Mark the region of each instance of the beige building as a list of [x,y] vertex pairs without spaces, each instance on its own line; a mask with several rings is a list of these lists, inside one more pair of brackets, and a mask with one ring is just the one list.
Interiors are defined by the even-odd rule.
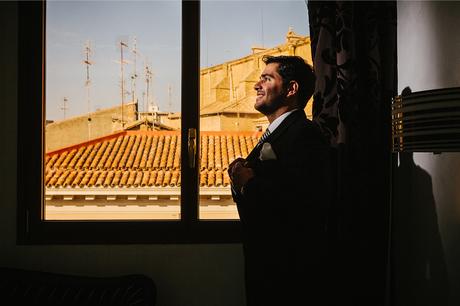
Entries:
[[[253,108],[256,97],[254,87],[265,65],[262,60],[264,56],[295,55],[302,57],[310,64],[312,64],[310,38],[298,35],[290,28],[286,35],[286,39],[284,44],[270,48],[253,47],[251,54],[242,58],[207,68],[201,70],[200,81],[200,121],[201,131],[245,131],[264,130],[268,125],[266,119]],[[306,109],[307,116],[311,119],[311,102]]]
[[[255,110],[253,106],[256,98],[254,87],[265,65],[262,60],[264,56],[295,55],[303,58],[312,65],[310,38],[298,35],[290,28],[286,36],[285,43],[271,48],[253,47],[251,53],[245,57],[202,69],[200,73],[200,130],[205,131],[262,131],[269,125],[265,117]],[[176,128],[180,127],[180,113],[174,113],[165,118],[165,124]],[[308,118],[312,119],[312,104],[310,100],[305,110]]]
[[45,130],[46,135],[45,140],[46,148],[46,152],[51,151],[75,144],[84,142],[111,134],[115,132],[123,130],[122,123],[122,116],[125,128],[137,120],[137,103],[126,103],[123,108],[123,113],[121,106],[117,106],[100,110],[87,114],[49,123],[46,125]]
[[[265,65],[263,61],[263,56],[296,55],[302,57],[310,64],[312,64],[310,38],[298,35],[290,28],[285,39],[285,43],[271,48],[253,47],[251,53],[245,57],[202,69],[200,73],[200,130],[205,131],[263,131],[268,125],[266,118],[254,109],[255,95],[254,87]],[[90,121],[88,115],[84,115],[50,123],[46,125],[46,148],[47,152],[101,137],[124,130],[142,129],[159,130],[175,130],[180,129],[181,113],[165,113],[160,111],[139,113],[137,103],[130,102],[124,105],[122,113],[120,106],[97,111],[90,114]],[[310,101],[305,111],[310,119],[312,103]]]

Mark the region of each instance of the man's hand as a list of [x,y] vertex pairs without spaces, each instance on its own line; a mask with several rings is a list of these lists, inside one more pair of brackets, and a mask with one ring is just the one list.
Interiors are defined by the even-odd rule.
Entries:
[[253,177],[254,177],[254,171],[250,168],[247,165],[247,164],[246,160],[242,158],[239,158],[235,160],[229,165],[228,173],[233,185],[236,190],[240,190],[242,186],[244,186],[249,179]]

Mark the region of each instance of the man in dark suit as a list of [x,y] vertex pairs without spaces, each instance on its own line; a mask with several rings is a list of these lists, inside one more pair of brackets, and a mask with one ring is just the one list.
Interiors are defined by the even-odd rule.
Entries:
[[228,170],[232,183],[232,195],[237,205],[243,229],[243,243],[245,260],[247,306],[264,305],[326,305],[324,293],[326,273],[322,263],[326,257],[326,218],[329,200],[329,156],[328,145],[318,128],[305,117],[304,109],[314,90],[315,80],[312,68],[300,57],[288,56],[264,57],[266,66],[254,88],[258,92],[254,108],[266,116],[270,124],[258,144],[246,159],[239,158],[232,162]]

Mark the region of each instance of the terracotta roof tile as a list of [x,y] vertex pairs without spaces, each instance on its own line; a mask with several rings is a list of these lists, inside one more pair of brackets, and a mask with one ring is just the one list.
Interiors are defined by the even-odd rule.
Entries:
[[105,151],[100,154],[104,154],[101,157],[101,162],[97,164],[99,165],[103,164],[102,168],[106,169],[111,168],[112,163],[114,158],[114,156],[121,142],[121,140],[118,136],[118,138],[111,141]]
[[107,175],[103,183],[103,187],[108,188],[106,187],[110,186],[113,181],[115,175],[115,171],[111,170],[109,170]]
[[149,171],[150,176],[148,182],[148,186],[150,187],[155,185],[157,175],[157,171]]
[[66,151],[62,153],[56,161],[54,165],[56,167],[60,167],[61,165],[61,164],[66,157],[69,152],[67,151]]
[[70,173],[70,171],[63,171],[62,175],[61,175],[58,177],[56,183],[54,184],[58,187],[64,184],[65,180]]
[[81,188],[86,186],[89,182],[92,175],[93,175],[93,171],[91,170],[90,170],[86,172],[83,177],[79,183],[78,183]]
[[[108,168],[104,165],[109,165],[108,159],[111,155],[111,153],[117,139],[113,139],[108,142],[104,142],[100,149],[97,153],[96,156],[99,160],[98,162],[97,159],[94,163],[95,167],[99,169]],[[90,159],[89,162],[91,161]]]
[[202,187],[206,185],[207,183],[207,170],[205,169],[200,172],[200,187]]
[[222,186],[223,184],[223,174],[222,169],[221,171],[220,169],[215,172],[215,185],[218,186]]
[[92,171],[92,173],[89,177],[89,180],[87,184],[88,187],[91,187],[95,185],[100,172],[96,170],[97,171]]
[[154,169],[158,169],[160,165],[160,162],[161,154],[163,150],[165,138],[162,134],[157,140],[156,145],[157,143],[157,146],[155,152],[155,156],[153,160],[153,167]]
[[51,169],[47,168],[45,171],[45,178],[44,180],[45,186],[48,186],[48,184],[50,180],[54,175],[54,174],[56,171],[55,169]]
[[95,147],[93,146],[95,145],[90,145],[88,148],[87,152],[84,152],[88,154],[85,157],[85,162],[83,165],[83,169],[91,169],[91,165],[97,152]]
[[129,175],[127,177],[127,182],[124,184],[128,187],[130,187],[134,185],[137,172],[135,171],[127,171],[124,173],[128,173]]
[[164,178],[164,174],[163,170],[161,170],[157,172],[157,178],[156,176],[155,186],[161,186]]
[[132,168],[132,166],[134,162],[136,154],[138,150],[140,139],[140,135],[139,135],[134,136],[136,137],[132,136],[134,138],[130,140],[130,146],[128,146],[127,151],[126,151],[124,156],[128,157],[127,158],[126,162],[124,163],[126,168]]
[[142,135],[141,138],[139,146],[140,148],[136,151],[135,152],[136,155],[133,164],[133,169],[138,169],[143,153],[145,149],[145,144],[147,137],[146,135]]
[[149,154],[151,143],[152,141],[152,137],[147,137],[146,135],[146,142],[144,146],[144,148],[141,159],[140,158],[139,166],[141,169],[145,169],[147,161]]
[[119,182],[118,186],[126,186],[128,184],[128,180],[130,173],[129,171],[122,171],[120,174],[121,177]]
[[[119,141],[116,142],[113,154],[110,155],[113,156],[112,162],[110,166],[111,168],[116,169],[121,169],[118,167],[123,154],[124,150],[126,147],[129,140],[129,137],[124,137],[120,136],[119,139],[120,137]],[[117,145],[118,143],[118,147]]]
[[86,148],[83,147],[79,148],[75,155],[73,157],[70,161],[68,165],[69,168],[74,168],[76,163],[78,162],[81,156],[85,150],[85,149]]
[[214,185],[215,185],[215,174],[214,169],[210,169],[207,174],[207,186],[210,187]]
[[98,187],[103,186],[105,180],[108,174],[108,172],[106,171],[101,171],[99,176],[98,176],[97,180],[95,184],[95,187]]
[[166,136],[164,140],[163,149],[160,156],[160,160],[159,167],[163,169],[166,168],[166,164],[169,151],[171,138],[170,136]]
[[74,171],[70,171],[70,173],[67,177],[63,184],[62,183],[62,187],[66,187],[72,184],[73,181],[77,175],[78,171],[76,170],[72,170]]
[[63,172],[63,170],[62,169],[58,169],[58,170],[54,172],[50,179],[48,181],[47,186],[49,187],[54,186],[60,176]]
[[46,163],[50,168],[54,166],[55,162],[56,162],[60,155],[56,154],[51,156],[49,155],[47,155]]
[[73,182],[71,183],[71,187],[75,188],[75,187],[79,186],[80,181],[82,180],[85,175],[85,171],[78,171],[77,175]]
[[180,167],[180,165],[181,151],[180,152],[181,142],[179,136],[178,139],[176,146],[175,155],[174,153],[173,169],[179,169]]
[[223,174],[223,182],[224,186],[228,186],[230,183],[230,179],[227,171],[224,171]]
[[135,172],[134,187],[138,187],[141,184],[143,173],[142,171],[137,171]]
[[102,153],[101,146],[102,143],[98,142],[94,147],[93,150],[90,155],[89,158],[92,159],[92,160],[89,167],[91,169],[96,169],[100,158],[101,158]]
[[118,186],[120,182],[122,173],[120,170],[116,170],[114,174],[114,177],[110,185],[112,187]]
[[[180,186],[181,182],[180,169],[181,148],[180,134],[176,131],[127,131],[48,153],[45,159],[45,185],[49,188],[119,187],[153,187]],[[200,167],[200,185],[209,187],[228,186],[230,182],[227,172],[228,165],[237,157],[246,156],[256,144],[261,134],[260,132],[202,132],[201,138]]]
[[203,170],[207,168],[208,160],[208,137],[207,135],[203,135],[202,137],[201,135],[201,150],[200,159],[201,161],[200,166],[200,170]]
[[171,187],[176,186],[180,186],[180,171],[178,170],[174,170],[172,174],[171,181],[170,180],[170,185]]
[[[153,137],[149,137],[150,142],[147,143],[147,147],[149,151],[148,154],[147,161],[145,167],[150,169],[151,168],[153,167],[153,163],[156,149],[158,140],[158,139],[159,138],[151,136]],[[142,166],[142,161],[141,163],[141,168]]]

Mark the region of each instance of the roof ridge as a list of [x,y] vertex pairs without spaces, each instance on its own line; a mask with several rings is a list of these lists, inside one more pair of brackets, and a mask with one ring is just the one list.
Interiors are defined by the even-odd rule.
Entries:
[[[95,146],[102,142],[106,140],[111,140],[121,136],[143,135],[150,136],[160,135],[167,136],[176,136],[180,135],[180,131],[121,131],[100,137],[76,144],[48,152],[46,154],[47,157],[66,152],[69,154],[72,150],[76,150],[75,153],[83,147],[93,145]],[[241,136],[260,136],[262,133],[258,131],[200,131],[201,136]]]

